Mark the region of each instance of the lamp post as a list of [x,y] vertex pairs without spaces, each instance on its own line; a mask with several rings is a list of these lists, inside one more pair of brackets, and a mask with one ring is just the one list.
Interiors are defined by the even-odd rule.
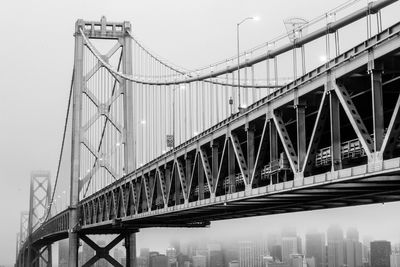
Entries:
[[257,17],[246,17],[238,23],[237,24],[237,58],[238,82],[238,108],[240,113],[242,109],[241,105],[241,101],[240,84],[240,61],[239,36],[239,26],[243,23],[248,20],[259,20],[259,18]]

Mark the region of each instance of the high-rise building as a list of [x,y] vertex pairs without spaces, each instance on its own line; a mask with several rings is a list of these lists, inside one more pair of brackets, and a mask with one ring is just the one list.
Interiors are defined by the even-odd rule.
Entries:
[[239,249],[239,244],[233,240],[226,240],[223,244],[222,249],[224,256],[225,267],[229,267],[229,263],[232,262],[237,262],[238,265],[239,263],[239,257],[238,253]]
[[369,236],[365,236],[363,239],[362,248],[363,266],[366,267],[370,267],[370,247],[371,237]]
[[333,225],[328,228],[327,233],[327,243],[328,267],[343,267],[344,265],[344,241],[343,232],[340,226],[336,225]]
[[288,237],[282,237],[282,261],[285,262],[289,262],[290,260],[290,256],[293,254],[299,254],[298,242],[298,238],[295,236],[292,236]]
[[228,267],[239,267],[239,261],[237,260],[232,260],[234,261],[230,261],[228,265]]
[[168,267],[169,262],[168,261],[168,257],[165,255],[160,254],[157,252],[150,252],[149,257],[149,267]]
[[140,250],[139,257],[137,257],[137,267],[149,267],[149,255],[150,251],[149,248],[141,248]]
[[363,266],[362,253],[362,245],[359,241],[359,236],[358,232],[356,228],[349,228],[347,231],[346,235],[345,246],[345,264],[349,267],[361,267]]
[[218,243],[212,243],[207,245],[208,253],[208,266],[211,267],[224,267],[224,256],[221,247],[222,246]]
[[282,249],[281,245],[273,245],[269,251],[270,252],[270,256],[272,257],[274,262],[282,262]]
[[371,249],[371,267],[390,267],[390,265],[391,245],[389,241],[373,241],[370,243]]
[[400,254],[392,252],[392,254],[390,258],[390,267],[400,267]]
[[168,260],[169,266],[173,266],[176,265],[177,261],[177,253],[175,248],[173,247],[171,247],[166,249],[166,255],[168,258]]
[[180,242],[179,240],[173,240],[171,241],[170,242],[170,247],[174,248],[176,252],[177,256],[178,255],[181,253],[181,249]]
[[207,265],[207,257],[204,255],[196,255],[192,257],[193,267],[206,267]]
[[303,254],[291,254],[290,257],[290,267],[307,267],[307,265]]
[[326,259],[325,255],[326,255],[325,237],[324,233],[314,232],[308,232],[305,236],[305,244],[306,250],[305,252],[306,258],[314,258],[315,262],[315,267],[326,267]]
[[316,262],[314,257],[310,257],[312,258],[306,258],[306,263],[307,267],[314,267],[316,266]]
[[264,240],[259,240],[257,241],[243,241],[239,242],[239,266],[242,267],[262,267],[264,263],[263,257],[267,256],[267,248],[266,244]]

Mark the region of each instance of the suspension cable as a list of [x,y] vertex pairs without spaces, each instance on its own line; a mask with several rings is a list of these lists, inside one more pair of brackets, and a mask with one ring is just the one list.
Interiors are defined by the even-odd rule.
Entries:
[[62,157],[64,149],[65,144],[66,134],[68,123],[70,108],[72,97],[73,88],[74,80],[74,76],[75,68],[73,68],[70,89],[66,114],[65,119],[63,134],[58,163],[57,171],[55,181],[54,188],[52,192],[51,200],[49,206],[47,210],[47,213],[43,222],[44,223],[49,217],[51,209],[54,199],[56,189],[58,184],[59,176],[61,165]]

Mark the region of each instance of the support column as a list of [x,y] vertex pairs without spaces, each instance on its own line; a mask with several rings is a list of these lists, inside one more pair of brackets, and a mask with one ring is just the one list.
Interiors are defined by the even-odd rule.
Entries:
[[180,180],[178,172],[178,164],[176,160],[176,167],[174,169],[173,174],[175,183],[174,188],[175,186],[175,205],[179,205],[180,203],[180,197],[181,187]]
[[197,164],[198,174],[197,172],[198,180],[198,185],[199,191],[198,196],[198,200],[200,200],[204,199],[204,172],[203,168],[200,154],[202,152],[198,151],[197,160]]
[[126,267],[136,267],[136,233],[128,233],[125,238],[126,259]]
[[47,267],[52,267],[52,246],[51,244],[47,246]]
[[235,156],[234,149],[232,143],[232,141],[228,139],[227,142],[228,163],[228,167],[229,187],[229,193],[233,193],[236,192],[236,188],[235,165]]
[[70,194],[70,218],[68,235],[69,239],[69,267],[78,267],[78,257],[79,239],[77,229],[79,222],[78,213],[79,191],[80,163],[80,139],[81,127],[82,105],[82,99],[81,99],[83,87],[83,38],[80,32],[80,28],[83,27],[83,21],[79,19],[76,23],[75,38],[74,81],[72,115],[72,138],[71,169]]
[[247,142],[247,161],[248,173],[250,188],[251,186],[251,178],[254,171],[255,159],[255,148],[254,137],[255,129],[254,125],[252,125],[246,124]]
[[[124,88],[123,92],[124,102],[124,131],[125,129],[124,137],[125,141],[124,148],[125,170],[128,174],[136,169],[136,157],[135,153],[136,141],[136,132],[134,128],[134,115],[133,90],[132,81],[124,80],[123,84]],[[131,29],[131,26],[129,22],[124,22],[125,30],[125,34],[123,44],[122,58],[123,62],[123,70],[124,74],[129,76],[133,74],[132,59],[132,45],[131,38],[128,33]]]
[[371,81],[373,114],[373,122],[374,144],[374,152],[379,152],[383,142],[384,132],[383,100],[382,93],[382,71],[379,69],[370,69]]
[[[190,154],[186,154],[185,157],[185,169],[186,183],[189,187],[191,181],[192,169],[192,155]],[[186,195],[185,199],[187,199],[185,203],[186,205],[189,201],[189,196],[188,192],[190,189],[191,188],[186,188],[186,192],[184,192]]]
[[330,107],[330,118],[331,140],[331,157],[332,171],[338,170],[342,168],[341,155],[341,148],[340,125],[340,103],[338,97],[334,91],[329,91]]
[[297,143],[298,165],[298,172],[303,172],[303,170],[301,169],[304,164],[304,162],[306,154],[306,130],[305,115],[305,111],[306,107],[304,103],[300,103],[295,106],[296,111],[297,127]]
[[274,123],[272,119],[269,121],[270,145],[270,162],[272,162],[279,159],[278,150],[278,135],[277,130]]
[[218,176],[218,171],[219,167],[218,162],[218,143],[217,143],[214,141],[211,142],[212,158],[212,187],[213,189],[217,187],[216,183]]
[[[125,143],[124,146],[124,157],[125,161],[124,164],[125,172],[128,173],[133,172],[136,168],[136,160],[137,158],[135,153],[136,151],[136,132],[133,124],[135,120],[134,118],[135,114],[133,113],[134,109],[133,96],[134,95],[132,83],[125,79],[123,83],[124,87],[124,127],[125,131],[124,138]],[[127,75],[133,75],[132,56],[132,44],[131,39],[128,33],[131,29],[131,24],[128,22],[124,22],[125,32],[123,43],[122,59],[123,63],[123,72]],[[134,267],[136,266],[136,233],[129,233],[129,245],[127,251],[127,256],[129,249],[129,263],[128,265],[128,255],[127,258],[127,266]]]

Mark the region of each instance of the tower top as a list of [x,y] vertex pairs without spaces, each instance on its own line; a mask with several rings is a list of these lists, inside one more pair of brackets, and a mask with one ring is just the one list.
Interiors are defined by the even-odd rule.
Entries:
[[105,16],[102,16],[100,21],[85,21],[82,19],[77,19],[75,26],[75,34],[80,34],[80,29],[83,29],[83,31],[87,37],[97,39],[117,39],[121,37],[124,37],[127,32],[131,30],[131,23],[127,21],[116,23],[118,22],[108,22]]

